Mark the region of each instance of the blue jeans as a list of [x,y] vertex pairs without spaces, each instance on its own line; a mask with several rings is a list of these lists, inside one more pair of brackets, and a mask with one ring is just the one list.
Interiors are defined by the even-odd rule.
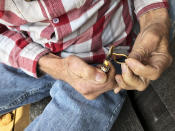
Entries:
[[20,106],[38,101],[50,95],[52,99],[45,109],[42,114],[33,121],[26,129],[26,131],[108,131],[110,130],[120,111],[126,95],[126,91],[122,91],[116,95],[111,91],[103,94],[95,100],[90,101],[86,99],[76,91],[67,83],[63,81],[59,80],[55,80],[48,76],[47,75],[39,79],[36,79],[26,75],[20,70],[1,64],[0,65],[0,82],[1,80],[0,89],[0,114],[3,114],[12,110]]
[[[126,95],[126,91],[122,91],[116,95],[111,91],[105,93],[99,97],[95,100],[91,101],[85,99],[68,84],[63,81],[59,80],[56,81],[49,76],[45,76],[39,79],[36,79],[26,75],[20,70],[15,69],[2,64],[0,64],[0,115],[10,111],[20,106],[38,101],[50,95],[52,98],[51,102],[49,103],[41,115],[34,120],[26,129],[26,131],[109,131],[118,115],[120,111]],[[170,15],[173,23],[175,20],[175,4],[174,0],[170,0]],[[174,31],[174,27],[172,25],[170,38],[172,38],[172,32]]]

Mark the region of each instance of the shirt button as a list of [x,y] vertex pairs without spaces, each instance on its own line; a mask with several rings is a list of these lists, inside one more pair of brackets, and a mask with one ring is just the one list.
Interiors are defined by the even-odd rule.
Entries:
[[58,18],[54,18],[53,21],[54,24],[58,24],[59,23],[59,19]]

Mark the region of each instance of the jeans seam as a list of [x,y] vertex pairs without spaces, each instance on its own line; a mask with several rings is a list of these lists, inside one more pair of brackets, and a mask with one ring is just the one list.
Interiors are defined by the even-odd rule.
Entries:
[[[118,108],[121,106],[122,103],[124,102],[125,99],[124,98],[121,98],[122,99],[121,102],[114,108],[114,110],[112,111],[113,113],[109,119],[108,121],[108,124],[106,125],[105,130],[108,131],[108,128],[109,128],[111,122],[113,121],[114,115],[116,115],[117,112],[119,112]],[[115,113],[115,114],[114,114]]]
[[0,111],[6,110],[12,108],[13,108],[14,105],[18,105],[19,104],[24,100],[29,97],[34,95],[35,94],[40,90],[47,88],[50,84],[50,82],[47,86],[40,88],[39,88],[36,90],[32,90],[27,92],[20,96],[15,100],[11,103],[7,105],[0,107]]

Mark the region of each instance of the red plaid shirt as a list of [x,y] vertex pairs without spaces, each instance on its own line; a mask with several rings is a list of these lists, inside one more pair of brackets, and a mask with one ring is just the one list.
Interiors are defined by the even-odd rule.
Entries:
[[108,49],[109,45],[113,44],[117,46],[119,45],[126,46],[129,41],[128,37],[132,29],[134,12],[138,17],[149,10],[159,8],[166,8],[168,4],[166,0],[38,0],[27,2],[24,0],[0,0],[0,62],[21,69],[28,74],[32,76],[37,77],[36,67],[37,69],[37,62],[41,56],[49,52],[56,53],[62,57],[66,57],[70,55],[76,55],[86,60],[84,61],[97,63],[102,62]]

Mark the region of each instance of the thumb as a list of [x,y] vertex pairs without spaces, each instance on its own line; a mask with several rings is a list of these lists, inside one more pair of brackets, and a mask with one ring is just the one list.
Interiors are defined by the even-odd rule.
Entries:
[[106,74],[102,71],[94,66],[92,66],[88,64],[84,61],[78,57],[76,56],[72,56],[68,57],[65,63],[67,63],[67,64],[69,75],[72,74],[75,78],[87,80],[92,80],[99,83],[102,83],[106,82],[107,78]]
[[95,77],[95,81],[96,81],[100,83],[105,83],[107,80],[107,76],[104,72],[99,69],[96,69]]
[[156,68],[150,65],[145,65],[143,64],[139,61],[135,59],[129,58],[126,60],[126,63],[131,70],[132,70],[135,75],[146,78],[150,80],[154,80],[158,78],[160,75],[160,70],[159,72],[158,68]]
[[107,76],[103,71],[99,69],[94,66],[92,66],[87,64],[85,65],[84,66],[84,67],[81,73],[81,77],[82,75],[83,79],[88,80],[92,80],[98,83],[105,83],[107,80]]

